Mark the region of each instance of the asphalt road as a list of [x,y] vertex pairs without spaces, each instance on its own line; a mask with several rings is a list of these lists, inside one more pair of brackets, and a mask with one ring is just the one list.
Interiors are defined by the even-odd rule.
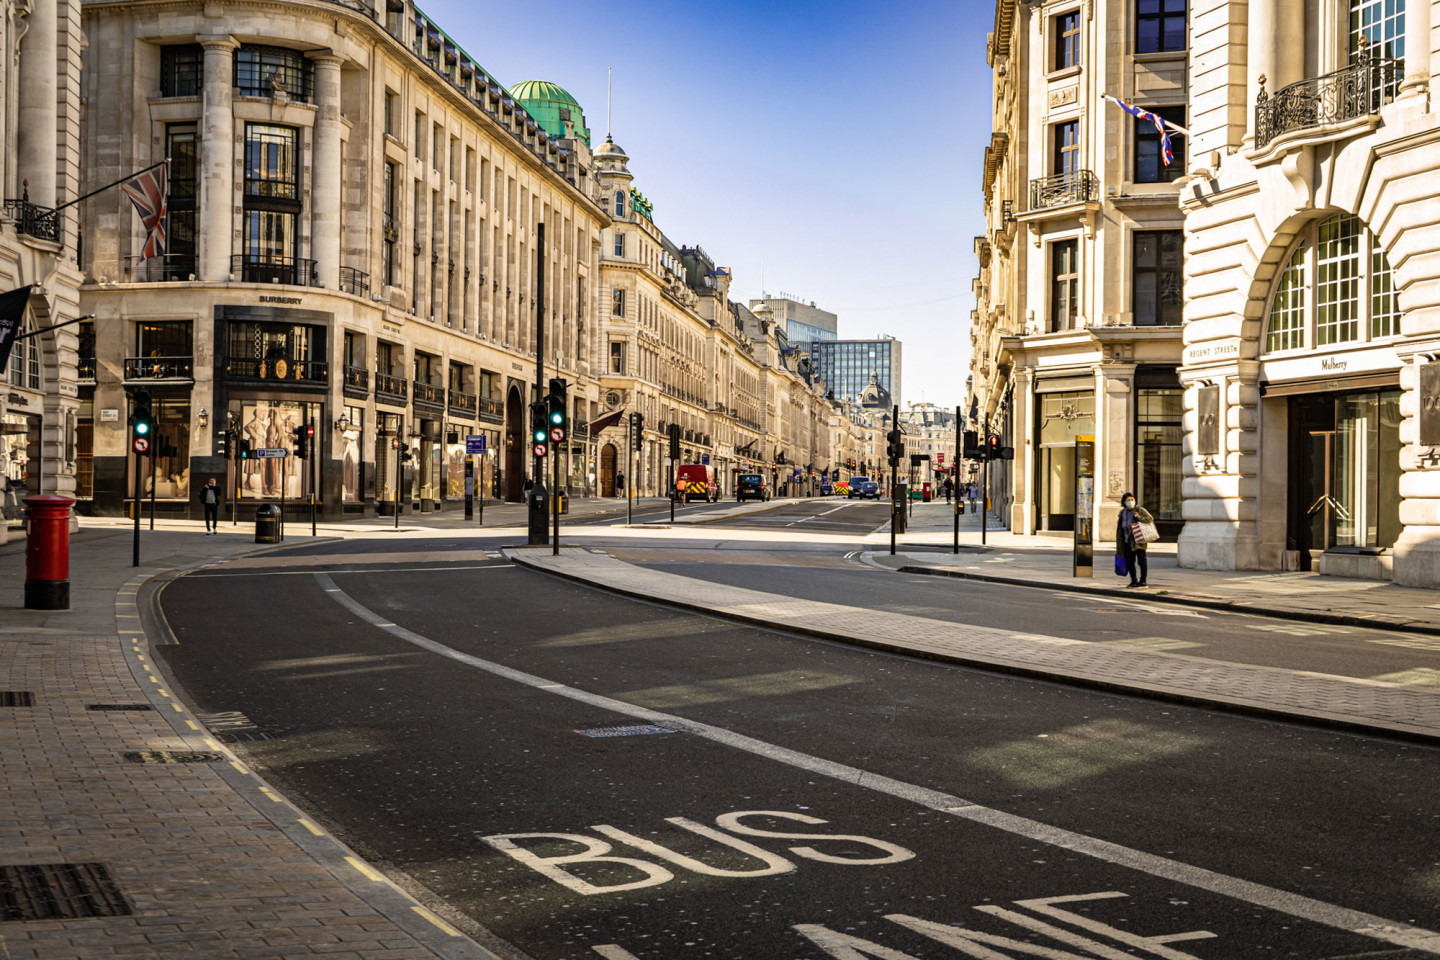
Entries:
[[[739,626],[611,596],[503,564],[483,541],[319,545],[211,570],[170,583],[160,599],[179,643],[155,648],[172,680],[202,712],[241,712],[266,739],[236,744],[252,765],[373,861],[416,882],[507,944],[502,953],[545,960],[715,958],[1167,957],[1421,957],[1412,932],[1356,934],[1376,917],[1433,930],[1440,926],[1440,751],[1114,696],[879,654]],[[678,732],[625,730],[648,721]],[[306,568],[324,558],[329,572],[318,578]],[[854,581],[899,577],[846,571]]]

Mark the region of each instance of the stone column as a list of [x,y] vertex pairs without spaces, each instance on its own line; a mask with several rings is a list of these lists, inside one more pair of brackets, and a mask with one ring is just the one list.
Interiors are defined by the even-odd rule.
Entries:
[[199,208],[197,220],[197,274],[202,281],[223,282],[230,274],[233,230],[233,209],[235,202],[235,128],[232,105],[233,85],[233,53],[239,44],[230,37],[209,36],[198,38],[204,50],[201,140],[199,147]]
[[342,59],[328,51],[309,54],[314,64],[314,90],[318,110],[314,124],[310,197],[311,253],[316,262],[320,286],[333,290],[339,289],[341,251],[342,157],[340,108]]
[[38,0],[26,17],[26,31],[21,41],[18,74],[18,170],[21,181],[28,181],[28,195],[31,202],[39,206],[53,208],[56,204],[58,101],[58,29],[57,6],[54,0]]
[[1422,96],[1428,93],[1431,76],[1432,36],[1432,0],[1420,0],[1406,5],[1405,13],[1405,76],[1401,90],[1401,96],[1413,95]]

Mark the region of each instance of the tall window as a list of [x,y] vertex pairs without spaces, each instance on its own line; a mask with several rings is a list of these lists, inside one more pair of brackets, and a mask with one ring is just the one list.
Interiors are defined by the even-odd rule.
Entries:
[[[298,131],[294,128],[262,124],[247,124],[245,147],[244,232],[245,266],[266,265],[292,265],[298,253],[298,223],[300,211]],[[277,277],[279,282],[308,282],[308,278],[287,275]],[[256,274],[245,278],[251,281],[266,282],[272,277]]]
[[625,196],[623,190],[617,190],[614,199],[614,216],[622,218],[625,214]]
[[162,97],[199,97],[203,89],[203,71],[204,55],[203,48],[197,44],[165,46],[161,51],[161,73],[160,84]]
[[400,135],[400,96],[387,88],[384,95],[384,133],[399,139]]
[[171,160],[167,190],[167,248],[164,260],[166,280],[185,280],[195,272],[197,187],[197,138],[196,123],[170,124],[167,128],[167,155]]
[[1341,213],[1307,227],[1279,278],[1269,314],[1265,342],[1266,352],[1322,348],[1396,336],[1400,331],[1400,316],[1394,293],[1391,268],[1377,238],[1355,216]]
[[313,99],[313,64],[301,51],[272,46],[242,45],[234,54],[235,85],[240,96],[272,98],[282,90],[291,100],[309,102]]
[[[1185,159],[1186,138],[1171,131],[1170,142],[1172,154],[1171,162],[1167,165],[1162,154],[1162,138],[1159,129],[1150,121],[1136,119],[1135,128],[1134,180],[1138,183],[1172,182],[1183,174],[1186,168]],[[1181,126],[1186,126],[1186,108],[1182,106],[1146,108],[1164,119]]]
[[617,317],[625,317],[625,291],[622,289],[612,289],[612,316]]
[[1074,329],[1077,314],[1079,269],[1078,264],[1078,242],[1073,240],[1055,242],[1051,246],[1051,277],[1050,332],[1056,332]]
[[398,201],[398,176],[395,162],[387,160],[384,165],[383,174],[383,226],[382,267],[383,283],[387,285],[395,285],[397,281],[397,267],[398,219],[397,205]]
[[1133,237],[1133,312],[1135,325],[1179,325],[1182,319],[1183,243],[1183,231],[1137,231]]
[[1186,37],[1186,0],[1139,0],[1137,11],[1137,54],[1185,50],[1187,46]]
[[617,231],[614,236],[614,256],[622,258],[625,256],[625,234]]
[[1361,40],[1365,41],[1369,55],[1401,60],[1405,58],[1405,0],[1349,0],[1349,25],[1348,29],[1349,51],[1352,58],[1358,54]]
[[622,341],[612,341],[610,344],[610,373],[615,374],[624,374],[624,345]]
[[1053,69],[1060,70],[1078,66],[1080,62],[1080,15],[1078,11],[1058,15],[1054,20],[1055,40],[1055,52]]
[[1053,173],[1057,175],[1072,175],[1079,169],[1079,120],[1072,120],[1054,125],[1053,158]]

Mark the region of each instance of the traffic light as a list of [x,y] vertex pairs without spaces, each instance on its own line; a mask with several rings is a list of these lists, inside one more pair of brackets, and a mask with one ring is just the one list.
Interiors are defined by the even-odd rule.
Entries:
[[978,431],[971,430],[963,433],[962,457],[966,459],[978,459],[982,456],[980,448],[978,436]]
[[887,433],[887,456],[892,467],[897,466],[904,454],[903,433],[897,427]]
[[550,442],[558,444],[565,442],[567,430],[567,396],[568,382],[562,378],[552,378],[549,382],[549,393],[547,397],[547,423]]
[[292,428],[293,449],[296,457],[303,460],[309,458],[309,441],[311,430],[307,425],[298,425]]
[[987,458],[993,460],[1001,458],[1001,439],[998,435],[992,434],[987,436],[986,447]]
[[409,445],[403,442],[398,442],[398,456],[399,462],[403,464],[412,460],[414,455],[410,451]]
[[532,454],[537,458],[544,458],[549,452],[548,440],[549,436],[548,419],[548,406],[546,401],[539,400],[531,403],[531,426]]
[[227,430],[217,432],[216,438],[219,454],[223,459],[230,460],[235,454],[236,448],[232,431]]
[[634,448],[636,452],[643,452],[643,441],[644,415],[640,412],[632,412],[631,417],[633,441]]
[[154,421],[151,405],[151,393],[144,388],[135,390],[132,396],[133,408],[130,420],[132,439],[132,448],[137,455],[147,455],[151,452]]
[[155,434],[153,449],[157,457],[164,458],[172,458],[179,456],[179,451],[178,447],[174,445],[169,437],[163,434]]
[[680,445],[681,429],[678,423],[672,423],[668,425],[669,441],[669,456],[672,461],[678,461],[680,457]]
[[243,460],[252,458],[253,454],[253,444],[251,440],[247,438],[239,438],[236,444],[236,449],[238,458]]

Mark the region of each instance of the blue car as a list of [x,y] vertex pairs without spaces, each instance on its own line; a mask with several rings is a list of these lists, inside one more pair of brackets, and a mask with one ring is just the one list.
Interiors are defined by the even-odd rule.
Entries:
[[877,481],[863,477],[853,477],[849,482],[848,499],[863,498],[879,499],[879,487]]

